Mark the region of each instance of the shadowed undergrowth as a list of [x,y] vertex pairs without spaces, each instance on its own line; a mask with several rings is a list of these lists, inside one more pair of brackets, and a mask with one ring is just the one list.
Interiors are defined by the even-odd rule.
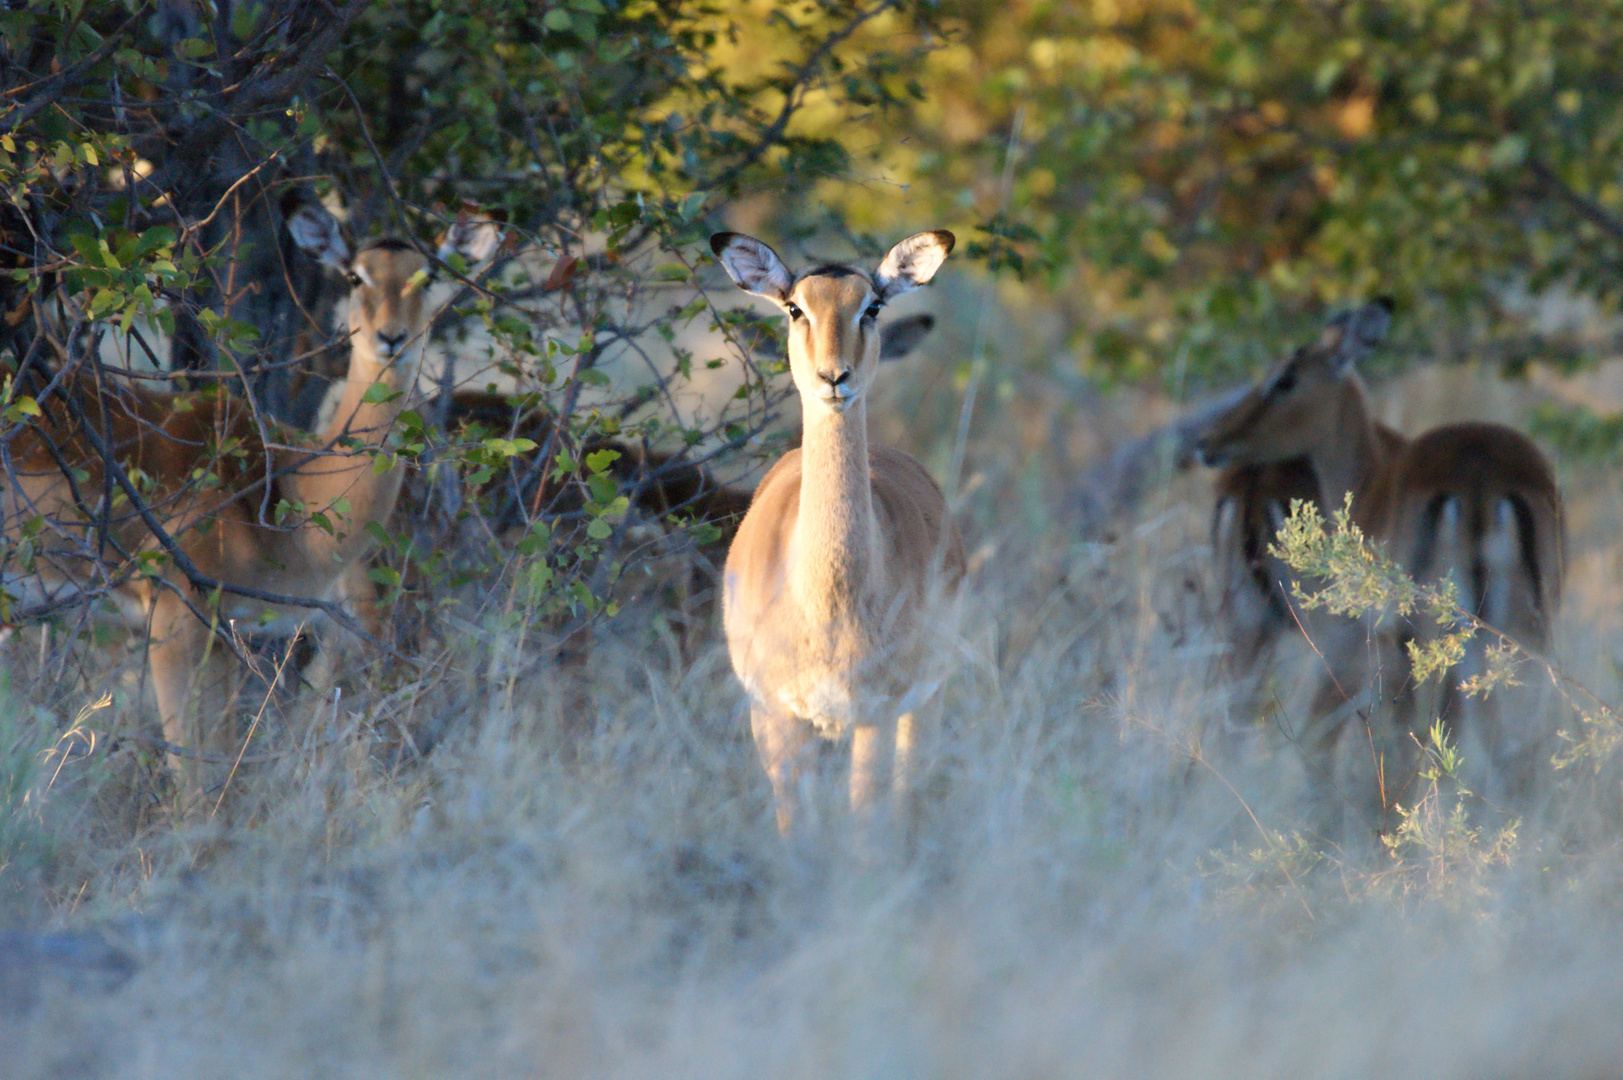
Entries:
[[[478,630],[433,637],[423,668],[356,674],[339,702],[270,711],[264,759],[244,768],[223,811],[171,821],[145,752],[132,743],[64,756],[63,731],[97,684],[115,697],[80,726],[115,731],[139,713],[107,650],[81,648],[30,683],[38,640],[14,660],[0,755],[10,801],[0,831],[5,916],[32,931],[94,932],[135,960],[135,971],[109,991],[67,963],[37,963],[26,1002],[0,999],[0,1034],[16,1077],[121,1076],[1140,1077],[1416,1075],[1611,1076],[1623,1050],[1616,825],[1583,776],[1571,773],[1507,845],[1449,846],[1418,827],[1393,851],[1330,848],[1307,839],[1301,767],[1279,731],[1235,749],[1209,735],[1224,707],[1198,499],[1175,493],[1109,544],[1069,544],[1059,533],[1033,536],[992,484],[967,509],[982,543],[962,672],[946,689],[946,725],[912,859],[871,866],[851,857],[851,823],[835,816],[820,847],[790,851],[776,837],[738,692],[716,641],[691,660],[632,597],[580,667],[556,666],[541,647],[497,655],[490,644],[514,632],[498,604],[466,616]],[[390,733],[431,726],[441,739],[424,759],[390,763]],[[1447,789],[1416,809],[1447,824]]]

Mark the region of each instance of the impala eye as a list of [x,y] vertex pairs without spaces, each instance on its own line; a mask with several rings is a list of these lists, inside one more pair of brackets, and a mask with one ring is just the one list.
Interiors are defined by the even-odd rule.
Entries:
[[883,306],[883,301],[877,300],[870,304],[864,313],[864,318],[870,320],[877,319]]
[[791,302],[787,302],[785,305],[787,312],[791,320],[797,320],[803,317],[803,312],[799,306]]
[[1277,394],[1289,393],[1295,387],[1297,380],[1297,372],[1293,365],[1287,368],[1278,376],[1270,389],[1270,393]]
[[358,288],[362,285],[363,280],[359,274],[355,271],[351,271],[346,274],[346,278],[351,288]]

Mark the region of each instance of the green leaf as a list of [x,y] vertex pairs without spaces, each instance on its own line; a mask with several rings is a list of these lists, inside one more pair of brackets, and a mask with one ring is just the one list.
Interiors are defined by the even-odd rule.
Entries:
[[527,438],[512,439],[500,438],[492,438],[484,441],[483,446],[492,452],[506,458],[510,458],[536,449],[537,445],[534,441]]
[[528,581],[532,596],[539,595],[552,585],[555,576],[553,568],[543,561],[537,561],[528,568]]
[[376,382],[367,387],[363,394],[362,401],[367,404],[385,404],[395,400],[401,396],[401,392],[394,390],[382,382]]
[[678,207],[678,214],[683,221],[691,221],[701,213],[709,201],[709,193],[704,191],[693,191],[683,198]]
[[368,571],[367,575],[369,580],[376,584],[392,589],[398,588],[401,583],[401,574],[393,568],[382,566],[373,566]]
[[585,459],[585,463],[589,472],[596,474],[604,473],[621,455],[620,451],[613,449],[602,449],[588,454]]

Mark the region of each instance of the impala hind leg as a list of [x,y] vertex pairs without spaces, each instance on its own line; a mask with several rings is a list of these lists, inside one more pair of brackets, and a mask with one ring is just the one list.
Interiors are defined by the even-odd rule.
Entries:
[[[1488,802],[1516,812],[1531,809],[1548,782],[1555,735],[1553,705],[1538,654],[1545,648],[1550,630],[1544,585],[1539,579],[1540,554],[1531,524],[1524,524],[1512,499],[1502,497],[1486,514],[1480,546],[1481,580],[1480,617],[1493,629],[1475,634],[1462,669],[1462,678],[1491,674],[1490,669],[1502,664],[1514,665],[1517,681],[1497,683],[1490,693],[1473,695],[1465,700],[1466,715],[1481,744],[1476,789]],[[1503,634],[1517,649],[1495,653],[1499,640],[1492,630]]]
[[808,724],[793,715],[751,704],[751,727],[758,755],[772,787],[777,825],[780,835],[789,836],[797,827],[797,820],[811,793],[803,790],[809,766],[816,766],[816,737]]

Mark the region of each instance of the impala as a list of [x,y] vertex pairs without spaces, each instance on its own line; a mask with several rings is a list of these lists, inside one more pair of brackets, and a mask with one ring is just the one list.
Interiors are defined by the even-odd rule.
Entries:
[[[212,623],[234,619],[305,618],[309,613],[281,599],[337,601],[345,591],[344,580],[369,552],[367,529],[390,515],[401,483],[401,466],[375,467],[375,456],[415,385],[427,315],[424,295],[431,259],[400,240],[380,240],[354,253],[333,216],[308,202],[291,206],[285,223],[300,249],[349,276],[350,375],[342,401],[316,439],[256,415],[249,404],[219,391],[166,395],[101,379],[98,371],[72,370],[38,402],[43,414],[18,430],[6,448],[7,483],[0,499],[4,535],[14,552],[25,539],[33,557],[5,582],[22,608],[105,592],[132,626],[147,633],[149,667],[166,741],[192,749],[226,748],[222,674],[205,661],[225,647],[212,642]],[[462,222],[449,232],[440,253],[481,260],[494,252],[500,235],[490,222]],[[191,788],[198,779],[174,759]]]
[[[1453,580],[1463,611],[1525,648],[1541,651],[1547,644],[1561,589],[1566,538],[1561,501],[1549,462],[1530,440],[1510,428],[1486,422],[1440,426],[1410,440],[1374,422],[1354,364],[1383,338],[1391,308],[1381,301],[1333,319],[1317,342],[1298,351],[1209,424],[1195,444],[1207,464],[1273,469],[1256,475],[1233,508],[1219,510],[1219,539],[1226,528],[1254,553],[1259,523],[1278,515],[1265,507],[1279,486],[1301,478],[1287,462],[1304,462],[1316,486],[1320,507],[1340,507],[1350,493],[1353,522],[1411,576],[1425,584]],[[1435,631],[1330,619],[1307,625],[1328,664],[1328,677],[1314,701],[1309,766],[1322,782],[1339,775],[1377,795],[1377,812],[1401,794],[1418,761],[1414,742],[1430,719],[1407,675],[1404,637],[1424,637]],[[1536,708],[1523,715],[1461,694],[1461,682],[1484,667],[1487,635],[1477,634],[1468,645],[1467,660],[1445,675],[1437,708],[1454,731],[1478,790],[1519,800],[1528,796],[1548,734]],[[1369,729],[1346,722],[1367,705]],[[1265,582],[1253,579],[1252,605]]]
[[900,805],[906,800],[923,717],[941,677],[937,666],[944,605],[964,573],[962,545],[940,489],[918,462],[898,450],[868,447],[866,406],[881,351],[877,317],[885,302],[929,282],[955,244],[951,233],[936,231],[915,234],[894,246],[874,271],[829,264],[793,276],[769,245],[738,233],[717,233],[710,246],[736,285],[779,305],[788,314],[788,360],[803,412],[802,446],[784,455],[762,480],[728,553],[724,574],[724,626],[732,664],[749,697],[752,734],[774,792],[778,828],[786,835],[795,829],[802,773],[815,755],[817,739],[850,740],[849,801],[858,817],[871,823],[883,816],[886,793]]
[[[1237,692],[1238,718],[1242,729],[1251,725],[1264,710],[1262,698],[1278,688],[1274,675],[1280,660],[1280,644],[1298,638],[1307,621],[1323,625],[1330,616],[1312,616],[1293,602],[1294,572],[1271,551],[1279,531],[1297,501],[1312,504],[1326,520],[1335,508],[1321,502],[1318,482],[1308,459],[1301,457],[1258,464],[1230,465],[1215,478],[1211,537],[1222,621],[1228,638],[1226,667]],[[1375,423],[1377,437],[1389,448],[1402,443],[1402,436],[1383,424]]]

